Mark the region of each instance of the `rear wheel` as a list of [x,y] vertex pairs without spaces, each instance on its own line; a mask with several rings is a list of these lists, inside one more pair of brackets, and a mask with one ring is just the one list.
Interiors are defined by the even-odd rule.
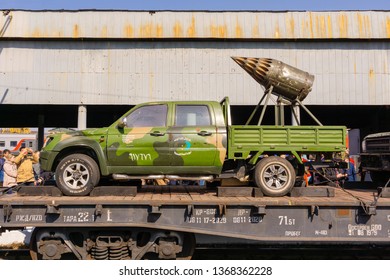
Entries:
[[74,196],[83,196],[89,194],[92,190],[98,183],[100,178],[100,174],[98,166],[96,162],[90,157],[86,155],[82,154],[72,154],[62,159],[57,167],[56,172],[56,183],[58,187],[65,195]]
[[254,180],[257,187],[259,187],[264,194],[270,196],[283,196],[290,192],[295,182],[295,177],[296,177],[294,169],[290,162],[283,158],[275,156],[271,156],[263,159],[258,162],[255,169]]

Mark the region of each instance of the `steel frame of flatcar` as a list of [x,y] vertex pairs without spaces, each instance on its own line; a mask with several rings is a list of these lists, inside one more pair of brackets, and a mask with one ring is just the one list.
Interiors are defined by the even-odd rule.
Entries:
[[283,197],[279,198],[263,197],[232,197],[228,198],[217,197],[214,191],[190,189],[183,187],[176,192],[159,187],[159,191],[154,191],[157,187],[150,187],[149,191],[139,193],[134,197],[22,197],[14,195],[0,197],[0,225],[2,229],[26,227],[46,228],[50,231],[77,229],[83,230],[96,229],[147,229],[151,231],[193,233],[256,240],[261,242],[294,243],[310,243],[314,244],[325,243],[381,244],[390,243],[390,198],[377,198],[374,191],[352,191],[352,195],[336,189],[336,197]]

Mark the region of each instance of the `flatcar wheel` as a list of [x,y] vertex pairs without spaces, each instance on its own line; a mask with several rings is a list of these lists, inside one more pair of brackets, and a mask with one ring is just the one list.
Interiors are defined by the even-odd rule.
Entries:
[[36,228],[35,228],[32,233],[30,240],[29,249],[30,255],[32,260],[38,260],[38,254],[37,245],[36,234],[38,229]]
[[179,260],[188,260],[192,259],[193,254],[194,254],[196,243],[195,235],[191,233],[184,233],[184,239],[182,251],[178,254],[177,255],[176,259]]

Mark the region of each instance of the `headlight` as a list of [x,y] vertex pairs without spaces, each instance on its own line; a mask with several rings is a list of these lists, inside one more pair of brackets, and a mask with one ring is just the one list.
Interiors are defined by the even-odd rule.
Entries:
[[362,143],[362,152],[364,152],[365,154],[366,150],[366,140],[363,140]]

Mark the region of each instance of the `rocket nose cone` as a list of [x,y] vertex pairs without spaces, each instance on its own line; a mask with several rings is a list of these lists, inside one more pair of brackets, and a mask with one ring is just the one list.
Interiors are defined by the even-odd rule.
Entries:
[[230,57],[238,64],[242,67],[245,65],[246,61],[247,58],[245,57],[232,57],[234,56]]
[[261,58],[236,57],[232,57],[233,60],[248,73],[258,82],[263,85],[266,86],[265,80],[266,74],[270,65],[269,59]]

